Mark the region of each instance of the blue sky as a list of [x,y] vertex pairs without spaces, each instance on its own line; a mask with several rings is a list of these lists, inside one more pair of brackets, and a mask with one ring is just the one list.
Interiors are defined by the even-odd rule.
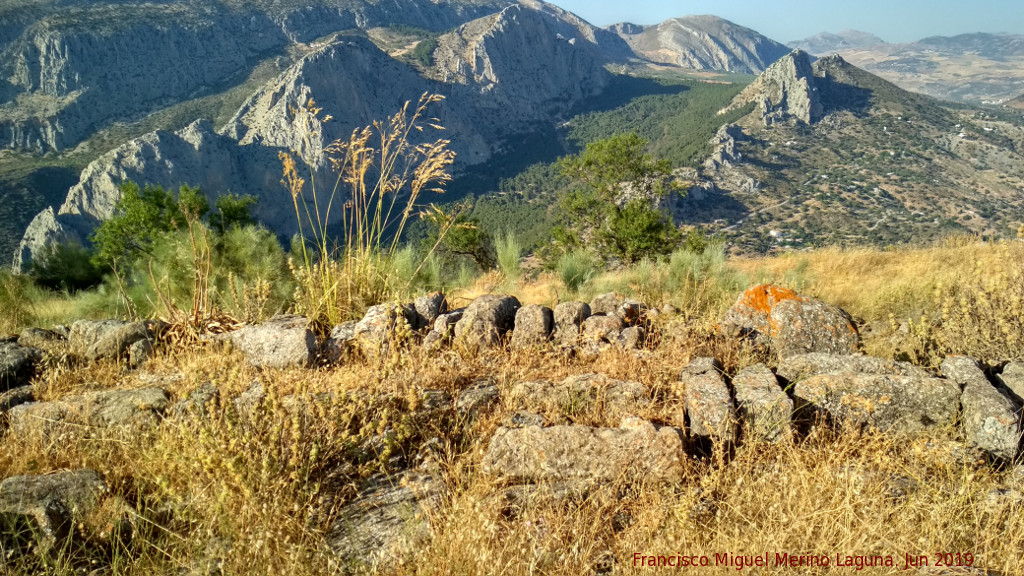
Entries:
[[780,42],[801,39],[819,32],[855,29],[873,33],[890,42],[906,42],[936,35],[948,36],[971,32],[1005,32],[1024,34],[1024,2],[1020,0],[779,0],[627,0],[553,0],[554,4],[571,11],[599,26],[625,21],[641,24],[653,24],[669,18],[693,14],[713,14],[754,29]]

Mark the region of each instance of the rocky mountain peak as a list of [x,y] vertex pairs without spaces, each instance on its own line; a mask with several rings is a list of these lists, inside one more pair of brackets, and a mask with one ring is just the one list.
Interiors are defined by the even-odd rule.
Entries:
[[752,102],[757,104],[763,121],[766,126],[792,119],[811,125],[822,117],[824,109],[810,56],[802,50],[795,50],[768,67],[755,81],[736,97],[731,105],[726,110],[740,108]]

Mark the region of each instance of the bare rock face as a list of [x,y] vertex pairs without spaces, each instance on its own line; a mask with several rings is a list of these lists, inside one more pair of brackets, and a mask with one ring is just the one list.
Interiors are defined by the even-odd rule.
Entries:
[[511,296],[485,295],[474,300],[465,310],[462,317],[455,326],[454,334],[456,339],[475,349],[497,345],[505,335],[514,328],[516,315],[521,305],[517,299]]
[[553,329],[554,321],[553,311],[549,308],[537,305],[529,305],[521,308],[517,311],[515,319],[515,326],[511,343],[514,348],[523,348],[540,345],[547,342],[550,338]]
[[156,426],[169,404],[169,397],[161,387],[129,390],[113,390],[87,393],[49,402],[30,402],[13,407],[8,413],[10,428],[14,434],[27,434],[39,432],[45,435],[62,434],[66,432],[79,432],[85,428],[150,428]]
[[755,81],[736,97],[728,109],[739,108],[751,102],[757,103],[762,117],[766,127],[778,122],[794,119],[805,124],[814,124],[825,114],[810,57],[804,51],[796,50],[783,57],[767,68]]
[[42,359],[42,351],[36,348],[23,346],[12,343],[0,343],[0,392],[27,385],[35,374],[37,365]]
[[794,390],[798,411],[809,409],[838,422],[848,422],[885,431],[915,433],[929,429],[951,426],[956,420],[959,404],[960,391],[958,386],[949,380],[908,376],[857,374],[831,374],[810,377],[796,382]]
[[115,359],[128,358],[132,345],[144,340],[151,341],[154,335],[149,326],[144,322],[128,322],[116,320],[86,321],[76,321],[72,326],[68,340],[71,353],[77,356],[93,361],[101,359]]
[[678,481],[682,476],[683,445],[680,431],[669,427],[658,428],[646,421],[636,418],[625,418],[619,428],[596,428],[580,426],[558,426],[547,428],[533,426],[515,429],[500,428],[495,432],[483,461],[484,472],[507,484],[572,482],[587,485],[625,481],[629,482]]
[[817,352],[836,354],[855,354],[859,346],[859,334],[848,314],[839,308],[816,299],[799,295],[791,290],[769,285],[760,285],[747,290],[727,313],[720,326],[723,331],[750,338],[759,343],[769,346],[781,357]]
[[833,354],[822,352],[793,355],[781,358],[777,372],[778,376],[788,382],[793,383],[808,377],[823,374],[864,374],[906,376],[925,378],[931,376],[926,370],[908,363],[861,355],[841,354]]
[[38,545],[44,550],[48,550],[68,537],[76,521],[88,515],[100,502],[107,488],[102,478],[96,471],[85,469],[52,474],[33,476],[16,476],[5,479],[0,485],[0,539],[6,552],[29,548],[33,545]]
[[691,436],[729,443],[736,441],[736,422],[734,405],[728,388],[718,368],[717,362],[710,358],[697,358],[683,372],[681,378],[684,388],[684,395],[683,399],[689,421]]
[[739,416],[743,424],[745,437],[751,437],[771,442],[783,441],[791,437],[791,421],[794,409],[792,400],[785,394],[779,385],[775,376],[767,366],[757,365],[745,368],[732,379]]
[[962,426],[968,439],[972,444],[993,457],[1004,460],[1011,460],[1017,456],[1020,439],[1019,409],[1009,398],[991,384],[974,359],[961,356],[951,356],[944,360],[941,367],[943,375],[962,389],[961,403],[962,407]]
[[317,352],[317,343],[315,335],[309,328],[309,321],[305,317],[290,315],[278,315],[259,325],[247,326],[229,335],[232,344],[241,350],[254,366],[274,368],[308,367],[313,365]]

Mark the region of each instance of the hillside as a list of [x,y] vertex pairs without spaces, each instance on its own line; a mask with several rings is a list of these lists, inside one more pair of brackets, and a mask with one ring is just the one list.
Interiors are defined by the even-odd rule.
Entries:
[[611,28],[624,38],[636,53],[653,62],[670,64],[693,70],[710,70],[751,74],[759,74],[773,62],[788,52],[788,48],[752,30],[714,16],[700,15],[671,19],[654,26],[639,26],[631,24],[618,24]]
[[732,108],[754,102],[758,109],[718,134],[718,150],[701,168],[690,200],[677,208],[677,215],[687,221],[714,225],[746,249],[765,250],[771,247],[920,241],[960,230],[999,236],[1012,235],[1024,220],[1024,211],[1018,191],[1024,180],[1020,147],[1024,133],[1019,119],[1003,119],[981,110],[943,107],[940,102],[907,92],[832,55],[812,63],[804,52],[794,52],[774,65],[735,99]]
[[794,49],[802,50],[810,54],[820,56],[851,49],[863,49],[887,43],[873,34],[856,30],[844,30],[836,33],[824,32],[804,39],[787,42],[786,45]]

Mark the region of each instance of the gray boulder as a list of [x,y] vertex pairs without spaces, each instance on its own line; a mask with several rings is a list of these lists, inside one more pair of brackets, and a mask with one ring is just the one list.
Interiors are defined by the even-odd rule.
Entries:
[[811,376],[825,374],[866,374],[922,377],[927,379],[931,375],[925,370],[906,362],[900,362],[867,356],[851,354],[834,354],[818,352],[817,353],[801,354],[784,357],[780,360],[777,372],[779,378],[792,383]]
[[616,315],[619,309],[623,304],[625,299],[621,296],[613,292],[603,294],[595,297],[590,303],[591,314],[596,315]]
[[626,325],[631,327],[640,325],[643,321],[644,317],[647,312],[647,306],[641,302],[627,298],[617,309],[615,313]]
[[340,363],[355,346],[355,328],[358,323],[354,321],[349,321],[336,326],[332,330],[328,338],[323,345],[323,356],[326,362],[330,364],[335,364]]
[[611,315],[595,315],[588,318],[583,322],[582,333],[583,342],[591,344],[612,344],[617,343],[622,332],[626,327],[625,323],[617,316],[613,314]]
[[47,353],[58,356],[66,352],[68,343],[67,338],[58,332],[54,331],[37,328],[26,328],[20,335],[18,339],[18,345],[37,348]]
[[682,478],[684,452],[680,430],[669,427],[658,428],[649,422],[631,417],[623,420],[619,428],[597,428],[578,426],[499,428],[492,438],[482,464],[484,472],[507,484],[572,482],[587,485],[621,482],[675,482]]
[[562,344],[575,344],[580,338],[583,322],[592,315],[589,304],[578,302],[566,302],[557,305],[554,310],[554,334],[557,341]]
[[791,290],[769,285],[761,285],[746,290],[728,312],[720,324],[721,331],[749,338],[760,344],[769,346],[781,357],[814,352],[823,352],[835,354],[853,354],[857,352],[860,339],[857,330],[849,316],[840,308],[816,299],[799,295]]
[[153,341],[154,333],[145,322],[129,322],[117,320],[110,320],[92,321],[82,320],[74,323],[71,328],[68,340],[69,347],[72,354],[93,361],[103,359],[118,360],[128,358],[131,346],[137,342],[144,340]]
[[506,334],[514,328],[516,314],[521,305],[514,296],[486,295],[476,298],[466,309],[455,327],[455,339],[474,349],[497,345]]
[[396,341],[401,331],[410,335],[412,330],[418,321],[415,310],[395,304],[390,303],[370,307],[364,317],[355,325],[353,333],[353,341],[363,355],[371,359],[387,352]]
[[445,345],[450,344],[454,336],[455,331],[455,327],[462,318],[464,311],[460,309],[449,313],[439,315],[435,321],[432,330],[428,333],[424,339],[423,345],[429,350],[435,350],[440,348]]
[[1011,460],[1017,456],[1020,439],[1019,410],[1015,403],[991,384],[974,359],[962,356],[946,357],[941,366],[943,375],[961,389],[960,403],[962,407],[962,425],[966,436],[973,445],[997,459]]
[[930,429],[951,426],[956,420],[959,403],[960,389],[955,383],[943,379],[906,376],[863,374],[831,374],[814,376],[795,382],[794,391],[798,411],[818,412],[836,421],[869,426],[877,429],[908,433],[915,433]]
[[207,420],[210,414],[210,410],[215,403],[219,401],[220,393],[218,388],[210,382],[206,382],[191,392],[184,398],[174,403],[167,411],[169,418],[181,421],[190,419],[201,420]]
[[736,425],[735,410],[730,393],[715,360],[710,358],[697,358],[683,371],[681,378],[684,388],[683,399],[690,426],[690,434],[700,438],[729,443],[736,441]]
[[167,393],[162,388],[145,388],[132,390],[113,390],[94,392],[64,398],[58,401],[25,403],[14,407],[8,412],[10,430],[17,434],[29,434],[39,432],[45,435],[62,434],[66,432],[84,431],[89,428],[109,428],[122,427],[151,428],[159,423],[161,415],[168,406],[169,400]]
[[791,438],[791,420],[793,413],[793,402],[783,391],[779,385],[775,376],[767,366],[760,364],[742,369],[732,380],[739,415],[744,428],[745,438],[751,437],[771,442],[777,442]]
[[516,312],[514,329],[511,344],[515,348],[526,348],[536,346],[545,343],[550,339],[554,323],[553,311],[549,308],[537,305],[528,305],[522,307]]
[[277,315],[258,325],[247,326],[228,335],[234,346],[240,349],[254,366],[272,368],[309,367],[315,362],[317,351],[317,343],[315,335],[309,328],[309,321],[306,317],[291,315]]
[[1014,395],[1018,401],[1024,399],[1024,363],[1020,362],[1011,362],[1004,367],[998,378],[999,383],[1001,384]]
[[458,394],[455,405],[457,415],[468,420],[472,420],[495,404],[499,401],[500,393],[498,386],[489,380],[482,380],[474,383],[474,385]]
[[6,552],[18,549],[26,549],[38,544],[45,552],[69,537],[77,520],[84,518],[96,508],[107,489],[101,476],[93,470],[84,469],[45,475],[16,476],[5,479],[0,485],[0,539]]
[[6,392],[0,393],[0,417],[4,416],[13,408],[17,406],[35,401],[35,397],[30,386],[23,386],[18,388],[12,389]]
[[12,343],[0,343],[0,392],[27,385],[35,375],[38,363],[42,360],[42,351],[37,348],[23,346]]
[[416,299],[413,305],[416,314],[413,328],[416,330],[432,327],[439,316],[448,312],[448,306],[446,298],[444,294],[440,292],[436,292],[428,295],[422,296]]
[[552,412],[571,417],[576,417],[598,411],[604,418],[616,421],[650,407],[653,402],[650,391],[646,386],[638,382],[618,380],[599,374],[583,374],[569,377],[558,383],[542,380],[517,382],[508,389],[506,401],[530,411]]

